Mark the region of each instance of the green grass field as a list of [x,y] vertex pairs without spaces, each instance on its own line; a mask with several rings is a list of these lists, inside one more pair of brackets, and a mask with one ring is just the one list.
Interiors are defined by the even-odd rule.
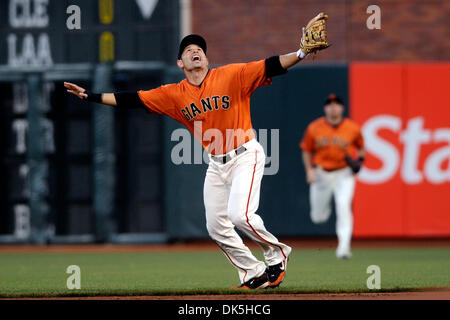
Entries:
[[[206,294],[230,294],[243,292],[229,289],[238,283],[237,273],[218,249],[210,251],[178,252],[82,253],[0,253],[0,297],[50,296],[141,295]],[[286,278],[282,286],[276,289],[264,289],[256,291],[263,293],[367,292],[366,281],[370,275],[365,272],[369,265],[378,265],[381,270],[381,291],[398,291],[431,288],[450,287],[450,248],[432,247],[430,248],[368,249],[353,249],[353,259],[342,261],[336,259],[332,249],[296,249],[291,255]],[[70,265],[78,265],[81,269],[81,290],[68,290],[66,286],[67,277],[66,268]],[[261,259],[261,252],[254,253]]]

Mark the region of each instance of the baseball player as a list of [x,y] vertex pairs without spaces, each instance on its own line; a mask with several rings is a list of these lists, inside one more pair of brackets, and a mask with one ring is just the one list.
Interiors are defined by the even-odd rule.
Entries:
[[[255,289],[269,287],[276,287],[283,281],[286,271],[286,266],[291,249],[288,245],[282,243],[266,229],[260,216],[256,213],[259,203],[260,189],[265,163],[265,155],[262,147],[255,138],[250,117],[250,97],[257,88],[271,83],[271,77],[283,74],[307,55],[327,47],[324,29],[327,16],[322,13],[310,21],[302,37],[299,51],[252,62],[226,65],[218,68],[210,69],[207,54],[207,44],[203,37],[194,34],[186,36],[180,43],[177,64],[184,72],[186,78],[179,83],[163,85],[149,91],[108,93],[98,94],[90,92],[74,84],[65,83],[66,90],[84,100],[125,108],[141,107],[151,112],[166,115],[185,125],[201,143],[208,152],[210,160],[205,179],[203,193],[208,233],[238,272],[240,283],[235,289]],[[244,243],[234,228],[236,227],[259,244],[263,250],[265,262],[258,260]],[[313,40],[311,34],[313,25],[317,34]]]
[[[364,141],[359,126],[351,120],[343,117],[344,107],[341,99],[334,94],[330,94],[326,100],[324,106],[325,116],[318,119],[309,124],[300,145],[303,152],[303,161],[305,168],[307,181],[310,185],[310,204],[311,208],[310,215],[313,222],[319,224],[327,221],[331,213],[331,199],[334,194],[336,213],[336,231],[338,239],[338,246],[335,255],[340,259],[349,259],[351,255],[351,240],[353,225],[353,220],[351,208],[355,184],[354,176],[360,169],[366,153],[364,146]],[[357,159],[350,155],[356,151]]]

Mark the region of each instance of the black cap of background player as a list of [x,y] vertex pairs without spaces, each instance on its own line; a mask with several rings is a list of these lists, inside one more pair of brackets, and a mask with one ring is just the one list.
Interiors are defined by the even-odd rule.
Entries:
[[178,59],[181,59],[182,54],[185,48],[190,45],[193,44],[198,45],[203,51],[206,55],[207,47],[206,42],[204,38],[202,36],[195,34],[190,34],[182,39],[181,43],[180,43],[178,55]]
[[339,104],[343,105],[343,102],[341,98],[335,94],[333,93],[331,93],[327,98],[324,105],[327,105],[334,102]]

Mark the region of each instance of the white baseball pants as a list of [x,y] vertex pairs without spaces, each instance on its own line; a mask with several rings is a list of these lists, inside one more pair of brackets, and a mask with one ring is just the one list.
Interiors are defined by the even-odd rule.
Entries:
[[260,216],[256,214],[259,204],[261,180],[263,176],[265,163],[265,156],[263,148],[256,140],[252,140],[244,144],[247,150],[224,164],[210,158],[209,166],[206,175],[204,186],[204,201],[206,214],[207,228],[209,234],[217,243],[233,266],[237,269],[241,283],[245,282],[264,273],[266,268],[266,264],[256,258],[245,244],[234,228],[236,227],[251,239],[257,242],[261,247],[264,253],[264,258],[267,265],[275,265],[281,262],[285,264],[291,251],[290,247],[278,241],[276,237],[266,230],[263,222]]
[[329,172],[320,168],[317,168],[316,180],[310,186],[310,200],[311,208],[310,215],[313,222],[317,224],[326,222],[330,216],[331,212],[331,201],[333,194],[335,199],[336,215],[336,231],[338,239],[338,246],[336,252],[337,257],[351,254],[351,241],[353,226],[352,203],[355,185],[355,180],[352,172],[349,167]]

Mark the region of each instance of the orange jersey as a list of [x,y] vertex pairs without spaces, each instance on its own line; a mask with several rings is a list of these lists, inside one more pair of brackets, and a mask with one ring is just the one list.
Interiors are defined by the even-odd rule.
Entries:
[[334,127],[327,122],[324,116],[309,124],[300,145],[303,150],[313,153],[313,164],[321,167],[326,170],[334,170],[342,168],[348,165],[345,160],[346,155],[351,155],[351,149],[354,147],[360,150],[364,145],[364,141],[358,124],[345,117],[338,126]]
[[207,151],[213,154],[225,154],[254,138],[254,134],[250,114],[250,96],[258,87],[272,83],[271,79],[266,77],[265,70],[265,60],[242,64],[232,64],[214,69],[210,69],[201,86],[192,85],[185,79],[176,84],[170,84],[148,91],[137,91],[141,101],[153,112],[166,115],[185,125],[202,144]]

